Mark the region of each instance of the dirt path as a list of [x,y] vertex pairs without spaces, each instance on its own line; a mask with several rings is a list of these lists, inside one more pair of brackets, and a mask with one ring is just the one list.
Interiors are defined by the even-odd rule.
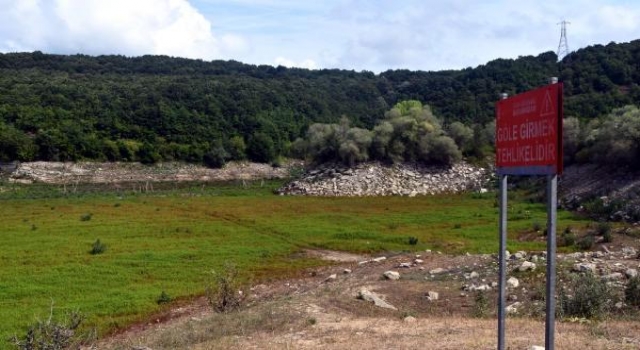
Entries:
[[[214,313],[207,307],[206,300],[200,298],[194,304],[177,308],[171,314],[97,343],[97,349],[388,349],[496,349],[497,323],[491,310],[486,310],[485,317],[471,317],[478,307],[473,293],[462,290],[461,285],[495,282],[495,258],[488,255],[451,256],[428,252],[418,255],[400,255],[377,259],[338,252],[315,250],[307,252],[311,256],[320,256],[340,263],[310,271],[307,277],[253,286],[247,306],[243,310],[227,314]],[[603,322],[558,322],[556,329],[556,349],[640,349],[640,323],[632,321],[609,321]],[[544,317],[522,314],[507,319],[507,344],[509,349],[530,349],[532,345],[544,346]],[[362,288],[370,290],[394,306],[396,310],[380,308],[356,297]],[[522,287],[509,293],[518,296],[519,302],[529,298],[525,290],[534,290],[539,279],[521,277]],[[382,273],[389,270],[398,271],[403,278],[397,280],[383,279]],[[611,266],[624,263],[639,265],[636,260],[618,260],[611,258]],[[429,300],[429,292],[436,292],[440,295],[434,300]],[[490,301],[495,297],[495,288],[487,294]],[[469,278],[474,272],[480,276]]]

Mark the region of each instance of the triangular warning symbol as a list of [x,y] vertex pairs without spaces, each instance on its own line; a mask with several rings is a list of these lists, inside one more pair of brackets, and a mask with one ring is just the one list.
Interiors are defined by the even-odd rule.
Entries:
[[552,101],[549,91],[547,90],[545,94],[544,98],[542,102],[542,106],[540,115],[542,116],[554,114],[555,110]]

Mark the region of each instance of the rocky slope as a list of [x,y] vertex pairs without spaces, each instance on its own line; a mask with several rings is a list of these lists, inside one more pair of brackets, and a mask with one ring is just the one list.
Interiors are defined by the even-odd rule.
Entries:
[[429,167],[417,165],[405,164],[390,166],[385,166],[377,162],[370,162],[357,165],[353,167],[345,167],[341,165],[325,165],[309,170],[300,178],[281,188],[279,192],[284,195],[333,196],[379,196],[392,195],[409,196],[424,195],[440,193],[455,193],[468,190],[479,190],[487,186],[491,173],[486,169],[462,162],[449,167]]

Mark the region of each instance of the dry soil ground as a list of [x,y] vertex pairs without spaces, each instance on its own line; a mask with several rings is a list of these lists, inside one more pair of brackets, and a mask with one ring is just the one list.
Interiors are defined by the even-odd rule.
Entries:
[[[214,313],[203,297],[190,304],[168,310],[147,323],[134,326],[95,345],[99,349],[394,349],[496,349],[497,323],[493,306],[480,307],[473,292],[461,290],[462,285],[490,283],[497,281],[496,257],[488,255],[474,255],[452,256],[431,252],[420,253],[416,264],[416,254],[389,256],[380,262],[371,261],[371,257],[324,251],[307,252],[334,261],[334,265],[309,271],[306,277],[252,286],[245,308],[226,314]],[[640,322],[606,319],[597,323],[583,320],[557,322],[556,329],[556,349],[640,349]],[[544,346],[544,316],[510,316],[507,320],[506,337],[508,349],[529,349],[534,345]],[[522,285],[508,292],[522,301],[534,299],[542,273],[518,275]],[[357,298],[358,291],[364,287],[378,294],[398,310],[384,309]],[[402,277],[398,280],[387,280],[381,276],[388,270],[398,271]],[[638,267],[640,260],[629,259],[609,263]],[[496,287],[486,294],[490,304],[495,303]],[[429,291],[438,292],[438,299],[430,301],[427,296]],[[544,310],[543,303],[534,303],[527,308]],[[439,267],[447,271],[442,273],[431,273]],[[411,267],[399,267],[403,263],[410,263]],[[515,261],[510,265],[512,270],[519,262]],[[478,273],[478,277],[469,277],[472,272]]]

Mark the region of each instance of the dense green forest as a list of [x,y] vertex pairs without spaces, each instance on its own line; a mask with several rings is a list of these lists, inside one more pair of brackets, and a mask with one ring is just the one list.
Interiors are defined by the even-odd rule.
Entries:
[[[457,159],[459,154],[479,156],[477,143],[487,143],[486,130],[493,117],[494,102],[501,91],[513,94],[546,84],[548,77],[558,75],[565,85],[565,115],[572,118],[578,136],[598,125],[592,120],[622,113],[635,114],[629,107],[623,112],[613,112],[617,108],[640,104],[640,39],[629,43],[591,46],[573,53],[559,63],[553,51],[514,59],[498,59],[474,68],[435,72],[391,70],[379,74],[332,69],[312,70],[250,65],[234,61],[207,61],[157,56],[129,57],[120,56],[50,55],[39,52],[0,54],[0,160],[93,160],[157,162],[163,160],[180,160],[218,167],[228,160],[248,159],[272,163],[282,156],[309,156],[309,137],[324,126],[330,129],[342,125],[345,132],[354,129],[342,158],[337,147],[335,156],[348,163],[362,160],[363,156],[378,152],[377,158],[391,161],[426,156],[425,146],[444,149],[451,157],[427,159],[444,163]],[[435,128],[424,143],[390,151],[402,137],[388,130],[388,123],[399,127],[400,119],[411,115],[416,125],[426,120]],[[592,136],[592,140],[574,140],[576,153],[583,149],[582,156],[569,155],[569,160],[589,159],[592,152],[603,147]],[[399,102],[416,100],[427,112],[397,115]],[[380,140],[385,131],[390,143],[382,148]],[[311,154],[320,160],[327,155]]]

